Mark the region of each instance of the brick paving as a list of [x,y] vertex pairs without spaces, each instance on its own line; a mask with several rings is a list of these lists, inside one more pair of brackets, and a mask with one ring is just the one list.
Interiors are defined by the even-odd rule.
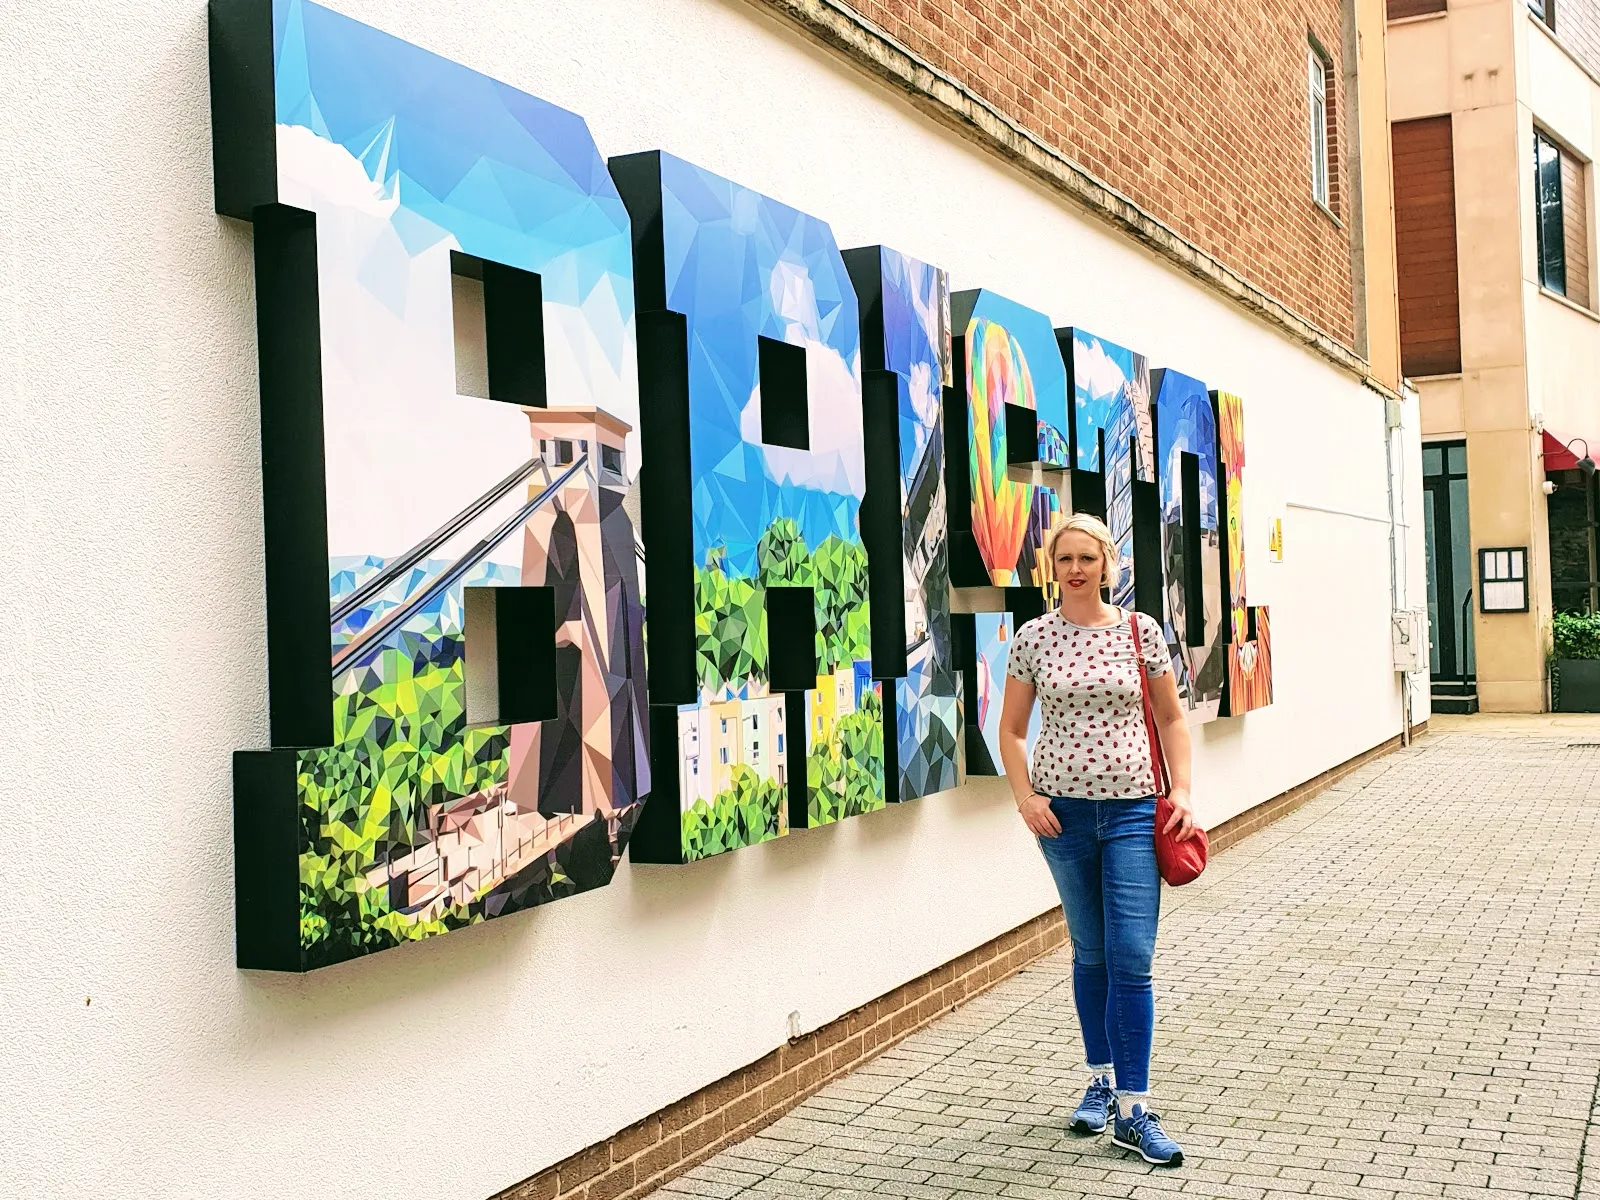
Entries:
[[1208,1196],[1271,1200],[1292,1196],[1501,1198],[1539,1196],[1600,1200],[1600,868],[1600,746],[1575,745],[1585,734],[1512,735],[1435,734],[1360,770],[1300,810],[1217,858],[1200,882],[1166,894],[1156,963],[1157,1023],[1152,1077],[1159,1111],[1188,1154],[1183,1168],[1153,1169],[1102,1138],[1078,1139],[1066,1127],[1082,1085],[1082,1054],[1071,996],[1070,951],[1056,953],[834,1083],[759,1134],[662,1187],[657,1196],[887,1198]]

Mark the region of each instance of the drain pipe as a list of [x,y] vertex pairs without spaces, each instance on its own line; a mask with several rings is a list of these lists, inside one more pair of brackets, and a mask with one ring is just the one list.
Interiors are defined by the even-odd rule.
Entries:
[[[1404,403],[1386,394],[1383,398],[1384,409],[1386,473],[1389,534],[1389,566],[1392,614],[1401,613],[1403,586],[1399,523],[1397,509],[1397,490],[1401,491],[1402,503],[1404,479],[1404,443],[1400,440],[1399,466],[1400,478],[1397,489],[1396,436],[1403,429]],[[1402,709],[1401,745],[1408,748],[1412,741],[1411,672],[1400,670]],[[1408,387],[1403,394],[1408,398],[1415,395]]]

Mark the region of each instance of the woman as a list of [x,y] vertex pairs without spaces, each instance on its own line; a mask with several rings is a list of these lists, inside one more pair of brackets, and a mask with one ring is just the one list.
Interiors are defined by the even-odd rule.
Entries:
[[[1167,828],[1183,841],[1195,835],[1190,800],[1190,739],[1159,621],[1110,606],[1101,593],[1116,587],[1123,566],[1105,523],[1078,513],[1051,528],[1044,547],[1061,595],[1060,608],[1022,625],[1011,648],[1000,730],[1001,756],[1020,814],[1042,849],[1060,894],[1073,945],[1073,995],[1085,1045],[1089,1084],[1071,1125],[1079,1133],[1100,1133],[1112,1122],[1114,1142],[1155,1164],[1179,1166],[1183,1152],[1150,1109],[1148,1072],[1154,1019],[1151,967],[1159,911],[1160,883],[1154,851],[1155,771],[1144,721],[1132,622],[1136,623],[1161,742],[1170,771],[1173,814]],[[1035,698],[1041,704],[1041,725],[1030,770],[1025,739]]]

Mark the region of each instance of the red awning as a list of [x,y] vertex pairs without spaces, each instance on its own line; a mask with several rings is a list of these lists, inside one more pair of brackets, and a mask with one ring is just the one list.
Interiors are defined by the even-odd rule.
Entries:
[[1563,442],[1549,431],[1543,431],[1542,438],[1544,468],[1548,474],[1550,471],[1576,469],[1580,458],[1567,448]]

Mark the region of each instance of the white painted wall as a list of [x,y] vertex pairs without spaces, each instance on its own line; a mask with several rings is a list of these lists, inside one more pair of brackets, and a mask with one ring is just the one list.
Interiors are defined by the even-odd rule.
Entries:
[[[8,938],[0,977],[0,1194],[20,1196],[478,1200],[780,1045],[791,1010],[811,1029],[1051,907],[1047,877],[998,780],[686,868],[624,868],[608,890],[298,979],[239,973],[232,964],[229,754],[268,743],[250,232],[212,215],[204,10],[201,0],[89,1],[15,13],[0,36],[0,329],[0,620],[7,660],[0,780]],[[1389,668],[1385,525],[1286,505],[1291,501],[1375,516],[1386,511],[1381,406],[1375,396],[917,114],[902,100],[734,0],[525,1],[341,0],[334,6],[586,115],[605,154],[661,146],[832,220],[842,246],[882,241],[953,270],[956,287],[988,286],[1247,397],[1249,551],[1255,599],[1273,604],[1279,703],[1242,721],[1215,724],[1197,739],[1200,815],[1216,823],[1397,733],[1398,679]],[[1286,561],[1267,563],[1267,521],[1285,516]]]

